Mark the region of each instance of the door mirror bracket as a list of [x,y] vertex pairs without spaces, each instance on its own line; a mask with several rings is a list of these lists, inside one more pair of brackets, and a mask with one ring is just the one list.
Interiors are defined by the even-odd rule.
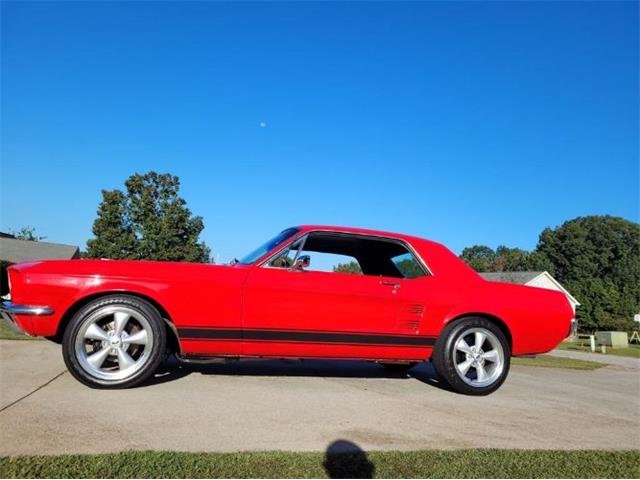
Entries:
[[292,270],[298,271],[302,271],[306,268],[308,268],[311,264],[311,259],[309,255],[301,255],[296,261],[293,267],[292,266]]

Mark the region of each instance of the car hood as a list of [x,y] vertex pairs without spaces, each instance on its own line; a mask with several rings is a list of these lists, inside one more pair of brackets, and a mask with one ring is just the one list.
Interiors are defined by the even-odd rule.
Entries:
[[157,278],[174,277],[182,274],[186,275],[200,273],[205,271],[209,274],[216,272],[222,273],[231,269],[244,267],[237,265],[224,265],[178,262],[150,261],[116,260],[102,259],[98,260],[88,259],[73,259],[71,260],[48,260],[25,262],[13,265],[9,268],[21,274],[49,274],[79,276],[94,276],[99,275],[111,277],[144,278]]

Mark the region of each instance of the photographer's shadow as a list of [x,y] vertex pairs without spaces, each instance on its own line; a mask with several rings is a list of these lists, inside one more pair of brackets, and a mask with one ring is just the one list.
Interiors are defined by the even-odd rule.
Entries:
[[323,464],[329,478],[374,478],[375,467],[365,452],[355,443],[345,440],[336,440],[327,447]]

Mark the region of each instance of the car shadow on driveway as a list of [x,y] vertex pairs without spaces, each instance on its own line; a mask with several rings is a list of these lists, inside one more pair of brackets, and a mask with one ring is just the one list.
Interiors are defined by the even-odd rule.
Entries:
[[443,390],[451,391],[447,385],[440,382],[431,362],[423,362],[404,372],[391,371],[374,362],[341,360],[320,360],[308,359],[300,360],[278,359],[254,359],[222,360],[209,363],[194,363],[181,361],[172,356],[162,364],[155,375],[141,386],[146,386],[174,381],[192,374],[235,376],[281,376],[304,377],[359,378],[379,378],[403,380],[414,379]]

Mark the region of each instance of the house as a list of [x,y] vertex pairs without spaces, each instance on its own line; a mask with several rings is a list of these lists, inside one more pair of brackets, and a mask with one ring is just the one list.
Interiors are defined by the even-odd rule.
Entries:
[[67,259],[80,258],[80,251],[78,246],[37,241],[23,240],[16,238],[12,235],[0,232],[0,260],[11,263],[16,263],[31,260],[56,259]]
[[517,271],[513,272],[483,272],[479,274],[488,281],[493,281],[520,284],[534,287],[545,288],[559,291],[565,294],[571,305],[575,315],[576,307],[581,304],[554,278],[546,271]]
[[15,238],[13,235],[0,232],[0,296],[5,295],[8,291],[8,281],[6,267],[11,264],[32,260],[57,259],[73,259],[80,258],[80,251],[78,246],[37,241],[24,240]]

